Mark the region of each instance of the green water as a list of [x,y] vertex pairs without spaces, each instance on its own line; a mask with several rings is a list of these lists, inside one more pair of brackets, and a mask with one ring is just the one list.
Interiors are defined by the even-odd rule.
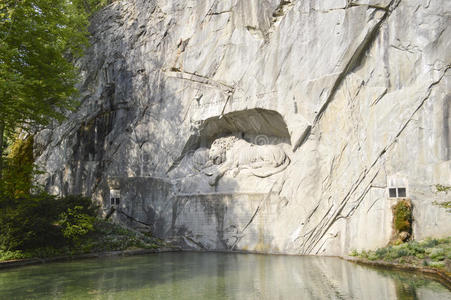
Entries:
[[451,293],[439,283],[414,273],[409,273],[382,271],[357,265],[335,258],[212,253],[164,253],[141,256],[82,260],[73,262],[55,263],[10,269],[0,271],[0,299],[235,299],[428,299],[451,299]]

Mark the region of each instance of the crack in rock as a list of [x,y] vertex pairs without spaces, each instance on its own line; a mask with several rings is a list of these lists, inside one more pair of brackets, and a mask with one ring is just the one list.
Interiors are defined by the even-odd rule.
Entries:
[[[432,92],[433,87],[439,84],[441,80],[446,74],[450,67],[449,65],[444,71],[440,78],[429,85],[426,95],[408,119],[393,138],[391,142],[384,148],[369,168],[362,173],[357,181],[355,182],[341,202],[338,208],[329,217],[329,213],[334,206],[332,205],[318,224],[314,226],[313,230],[302,243],[300,247],[301,254],[310,254],[316,246],[335,222],[343,217],[338,216],[344,209],[352,197],[369,173],[373,170],[380,160],[393,146],[399,137],[404,131],[414,116],[423,106]],[[344,218],[349,218],[360,205],[371,188],[373,182],[376,178],[379,172],[379,169],[377,169],[371,179],[366,185],[363,191],[354,202],[355,204]]]

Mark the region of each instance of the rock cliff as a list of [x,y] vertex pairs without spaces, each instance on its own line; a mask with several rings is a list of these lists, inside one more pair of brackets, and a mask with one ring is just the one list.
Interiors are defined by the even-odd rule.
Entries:
[[82,71],[80,106],[64,123],[42,131],[34,138],[37,162],[45,172],[37,178],[54,194],[80,193],[92,196],[107,212],[113,204],[117,209],[113,217],[132,226],[149,228],[161,238],[177,238],[187,247],[208,249],[241,250],[301,254],[340,255],[355,249],[370,249],[386,245],[392,233],[392,207],[400,196],[411,198],[413,206],[413,238],[449,236],[451,232],[450,213],[435,203],[451,200],[451,191],[437,189],[437,185],[451,186],[450,76],[451,48],[450,1],[356,0],[204,0],[129,0],[114,2],[95,15],[91,23],[92,45],[78,64]]

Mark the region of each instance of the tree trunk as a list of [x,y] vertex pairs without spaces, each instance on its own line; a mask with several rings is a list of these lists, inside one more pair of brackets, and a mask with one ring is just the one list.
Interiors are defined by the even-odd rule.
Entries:
[[5,126],[4,122],[0,122],[0,180],[2,179],[3,169],[3,151],[4,133]]

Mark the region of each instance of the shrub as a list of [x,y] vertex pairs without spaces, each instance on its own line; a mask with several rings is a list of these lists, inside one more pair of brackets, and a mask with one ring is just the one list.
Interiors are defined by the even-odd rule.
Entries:
[[367,256],[368,260],[374,261],[372,260],[377,260],[379,258],[375,253],[371,251],[371,252],[368,253],[368,258]]
[[59,245],[63,239],[62,235],[59,229],[55,224],[58,215],[58,211],[55,204],[55,198],[47,195],[39,195],[35,196],[25,196],[20,198],[15,201],[7,201],[13,204],[1,207],[0,218],[0,248],[4,250],[22,250],[43,247],[51,243],[55,245]]
[[436,268],[443,268],[445,265],[445,263],[441,261],[437,262],[433,261],[429,263],[429,266]]
[[412,208],[411,203],[407,200],[401,200],[393,207],[394,219],[394,225],[395,229],[399,232],[403,232],[404,231],[410,233],[411,233],[412,212]]
[[[62,247],[81,233],[91,228],[88,223],[93,221],[95,214],[95,209],[92,205],[90,199],[77,196],[71,196],[63,198],[58,198],[44,193],[36,195],[24,195],[17,199],[5,198],[1,199],[0,204],[0,250],[26,250],[50,247]],[[65,220],[59,219],[65,215]]]
[[434,248],[430,249],[431,248],[427,249],[427,253],[428,253],[430,258],[435,261],[440,260],[446,259],[445,258],[445,252],[443,248]]
[[22,259],[30,257],[21,251],[0,251],[0,261],[15,260]]
[[387,248],[380,248],[376,250],[375,253],[379,258],[380,258],[384,257],[387,254],[388,250]]
[[0,184],[0,194],[4,194],[13,197],[19,197],[29,194],[30,190],[33,186],[32,181],[32,177],[35,173],[34,169],[33,146],[34,140],[33,136],[29,136],[24,139],[17,137],[9,148],[8,156],[4,160],[4,167],[0,170],[2,173]]
[[406,263],[406,262],[426,265],[434,263],[438,263],[437,266],[441,265],[445,259],[451,259],[451,237],[446,237],[448,238],[436,239],[429,238],[420,242],[414,241],[409,242],[398,245],[392,245],[372,251],[362,251],[359,255],[358,251],[352,254],[371,260],[384,259],[382,260],[391,261],[399,258],[399,263]]
[[421,246],[421,244],[416,241],[413,241],[408,243],[409,251],[409,255],[416,255],[425,253],[425,249]]
[[62,228],[62,235],[72,243],[78,243],[80,237],[86,234],[94,229],[94,223],[95,217],[89,215],[83,212],[84,208],[81,206],[76,206],[73,208],[68,208],[67,211],[62,212],[59,217],[59,224]]
[[419,241],[419,245],[424,248],[432,248],[438,245],[439,241],[436,239],[428,238],[424,240],[420,242]]

